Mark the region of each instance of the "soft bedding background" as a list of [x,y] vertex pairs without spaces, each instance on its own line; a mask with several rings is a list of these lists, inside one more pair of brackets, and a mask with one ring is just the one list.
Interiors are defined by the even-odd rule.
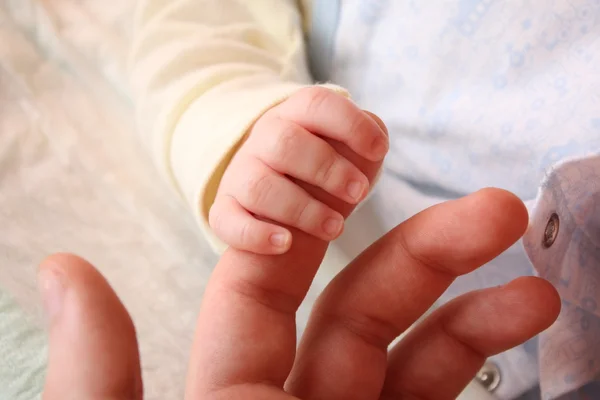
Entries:
[[215,258],[198,234],[193,220],[158,176],[134,134],[131,105],[126,95],[125,70],[130,24],[134,1],[107,2],[70,0],[33,1],[26,0],[2,1],[0,5],[0,266],[1,333],[0,398],[29,400],[40,393],[46,348],[35,285],[36,264],[47,254],[57,251],[75,252],[95,263],[115,288],[132,314],[139,334],[148,399],[180,398],[186,361],[198,304]]

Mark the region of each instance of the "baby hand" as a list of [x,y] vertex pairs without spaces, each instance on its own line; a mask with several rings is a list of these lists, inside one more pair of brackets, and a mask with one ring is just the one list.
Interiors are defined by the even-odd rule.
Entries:
[[388,139],[384,124],[376,117],[360,109],[345,97],[325,88],[314,87],[302,90],[266,113],[257,121],[225,172],[209,216],[209,222],[213,230],[220,239],[232,247],[261,254],[283,254],[290,248],[292,240],[291,232],[283,226],[293,227],[326,241],[336,239],[343,231],[344,217],[313,197],[298,185],[299,181],[315,186],[347,203],[357,204],[367,195],[370,185],[369,180],[356,166],[338,153],[327,141],[337,141],[344,144],[357,154],[371,161],[381,161],[388,151]]

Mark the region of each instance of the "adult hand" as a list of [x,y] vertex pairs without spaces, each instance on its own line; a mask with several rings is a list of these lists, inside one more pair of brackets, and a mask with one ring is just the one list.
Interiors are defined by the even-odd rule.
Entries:
[[[557,316],[561,303],[551,284],[534,277],[520,278],[504,286],[481,290],[464,295],[441,307],[416,327],[388,353],[387,346],[425,312],[456,277],[469,272],[491,259],[513,243],[523,233],[527,220],[525,208],[514,196],[500,190],[485,190],[465,198],[436,206],[408,220],[373,245],[337,276],[319,299],[299,348],[296,353],[295,313],[305,294],[314,256],[309,249],[302,249],[306,256],[293,261],[287,256],[260,256],[234,251],[226,252],[217,266],[204,298],[190,361],[186,399],[454,399],[469,382],[487,357],[523,342],[549,326]],[[85,261],[70,255],[55,255],[44,262],[40,269],[40,283],[49,319],[50,341],[49,367],[44,394],[45,400],[84,399],[142,399],[139,357],[134,329],[127,312],[103,277]]]
[[[435,206],[406,221],[370,247],[334,279],[317,301],[298,350],[296,344],[295,314],[306,293],[326,251],[327,243],[293,228],[294,241],[289,251],[279,256],[257,255],[229,249],[220,260],[204,295],[191,355],[186,390],[186,399],[258,399],[262,400],[311,399],[351,400],[356,399],[454,399],[478,371],[487,357],[522,343],[549,326],[558,316],[560,305],[558,294],[548,282],[532,277],[520,278],[506,285],[465,294],[443,306],[410,331],[388,354],[388,345],[425,313],[457,276],[471,272],[504,251],[522,235],[527,225],[527,211],[520,200],[503,190],[487,189],[464,198]],[[142,387],[136,337],[130,317],[106,281],[91,265],[73,256],[59,255],[49,258],[40,268],[40,282],[49,318],[50,342],[49,367],[44,393],[44,400],[87,399],[142,399]],[[331,144],[341,155],[355,164],[372,181],[381,164],[361,158],[340,143]],[[354,207],[306,183],[300,183],[311,195],[346,217]]]

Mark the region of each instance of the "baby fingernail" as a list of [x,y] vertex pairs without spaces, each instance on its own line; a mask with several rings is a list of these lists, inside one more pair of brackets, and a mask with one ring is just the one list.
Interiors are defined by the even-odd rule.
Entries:
[[363,195],[363,193],[365,189],[364,185],[359,181],[350,181],[347,186],[347,192],[349,196],[353,199],[357,201],[361,199]]
[[65,287],[62,274],[50,267],[46,267],[41,269],[38,275],[38,284],[47,320],[50,324],[60,313],[62,308],[64,297]]
[[289,241],[290,237],[289,238],[290,235],[286,233],[275,233],[270,236],[269,240],[270,242],[273,246],[282,248],[286,247]]
[[338,235],[341,230],[343,226],[343,220],[336,218],[328,218],[323,224],[323,228],[326,233],[330,236],[334,237]]

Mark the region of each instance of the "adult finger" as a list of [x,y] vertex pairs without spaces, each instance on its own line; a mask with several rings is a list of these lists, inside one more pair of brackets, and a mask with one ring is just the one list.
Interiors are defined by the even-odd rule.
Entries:
[[[263,391],[282,393],[282,388],[291,368],[295,356],[296,342],[295,314],[305,296],[325,253],[328,243],[296,229],[290,229],[294,238],[290,250],[281,256],[267,256],[248,253],[230,248],[224,253],[215,269],[205,293],[198,321],[190,363],[186,394],[188,399],[203,399],[218,396],[248,398],[247,391],[255,389],[261,391],[259,398],[267,398]],[[381,162],[372,162],[359,156],[343,144],[331,142],[332,146],[343,156],[359,168],[371,183],[380,168]],[[349,215],[354,206],[334,197],[319,188],[300,182],[299,183],[307,192],[345,217]]]
[[51,256],[41,264],[39,271],[39,284],[49,325],[49,363],[43,395],[44,400],[95,399],[142,399],[142,385],[136,336],[134,327],[127,312],[114,292],[104,278],[87,262],[74,256],[64,254]]
[[[461,199],[437,205],[415,216],[396,228],[361,255],[326,288],[315,308],[299,349],[295,365],[287,385],[290,392],[302,398],[355,399],[377,397],[382,387],[385,375],[388,345],[419,318],[447,288],[457,276],[470,272],[498,255],[516,241],[523,233],[527,225],[527,212],[522,202],[512,194],[498,189],[487,189]],[[336,385],[331,385],[331,376],[336,376]]]
[[348,99],[328,89],[320,87],[311,87],[301,91],[271,111],[281,118],[292,121],[314,133],[345,144],[357,154],[371,161],[381,161],[385,156],[389,147],[387,135],[374,119],[369,116]]
[[557,291],[549,282],[534,277],[523,277],[504,286],[468,293],[444,305],[411,331],[391,352],[382,399],[396,399],[401,398],[450,400],[456,398],[474,376],[488,357],[521,344],[550,326],[558,316],[561,304]]

